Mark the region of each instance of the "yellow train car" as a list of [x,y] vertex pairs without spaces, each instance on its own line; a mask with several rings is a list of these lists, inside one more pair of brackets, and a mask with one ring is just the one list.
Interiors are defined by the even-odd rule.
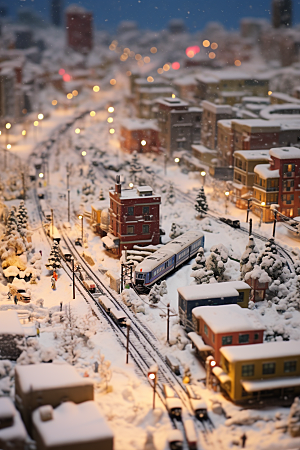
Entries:
[[278,403],[284,399],[292,402],[293,398],[300,393],[300,349],[299,342],[295,341],[284,341],[250,345],[228,346],[220,348],[221,357],[220,367],[216,367],[212,370],[219,382],[222,389],[234,403],[253,403],[258,402],[264,399],[278,399]]

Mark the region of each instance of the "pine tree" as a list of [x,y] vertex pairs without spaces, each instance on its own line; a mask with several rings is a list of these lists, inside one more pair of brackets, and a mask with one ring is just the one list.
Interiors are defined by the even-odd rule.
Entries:
[[246,248],[243,254],[242,255],[240,262],[240,273],[241,271],[240,280],[244,280],[246,273],[252,271],[257,261],[258,250],[257,249],[254,240],[253,236],[249,236],[249,240],[247,244]]
[[166,194],[165,203],[172,205],[175,203],[176,199],[174,189],[173,183],[170,183],[168,189],[167,193]]
[[205,268],[206,260],[206,259],[204,255],[204,249],[201,247],[200,247],[196,256],[194,264],[192,266],[192,270],[197,270]]
[[18,225],[16,215],[16,208],[14,207],[12,207],[9,213],[7,220],[5,232],[6,236],[8,236],[12,234],[16,234],[18,231]]
[[135,150],[132,154],[132,158],[129,169],[129,175],[130,181],[134,183],[135,184],[139,184],[140,182],[140,176],[142,172],[142,167],[139,162],[138,159],[138,155],[136,151]]
[[46,267],[49,270],[53,270],[53,271],[61,268],[60,258],[59,247],[58,243],[55,240],[54,242],[51,249],[51,250]]
[[28,216],[27,209],[26,209],[24,201],[22,200],[19,205],[17,213],[17,223],[18,231],[23,233],[24,235],[28,221]]
[[209,272],[210,269],[213,273],[214,277],[218,280],[222,279],[223,275],[225,271],[225,266],[222,260],[221,259],[220,255],[212,251],[206,261],[206,268]]
[[217,283],[217,281],[214,276],[214,272],[211,270],[207,270],[207,268],[206,267],[196,270],[192,271],[191,275],[189,276],[193,277],[197,285],[198,284],[204,284]]
[[195,208],[197,212],[201,214],[205,213],[208,209],[208,206],[206,197],[203,186],[202,186],[199,191],[196,200]]
[[160,301],[160,287],[156,284],[152,287],[150,292],[148,296],[150,303],[156,304],[157,303]]
[[179,225],[173,222],[171,226],[170,232],[169,235],[170,238],[173,239],[183,234],[184,232],[183,228]]

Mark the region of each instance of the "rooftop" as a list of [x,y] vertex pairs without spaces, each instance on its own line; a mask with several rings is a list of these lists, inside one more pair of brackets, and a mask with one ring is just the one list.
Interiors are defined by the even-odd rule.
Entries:
[[263,179],[266,179],[279,178],[279,170],[271,170],[271,166],[268,164],[260,164],[255,166],[254,171],[257,174]]
[[267,150],[242,150],[240,151],[235,151],[233,155],[236,156],[240,156],[247,160],[259,160],[268,161],[270,160],[269,151]]
[[298,341],[280,341],[278,342],[273,342],[258,344],[231,346],[222,347],[220,350],[221,354],[230,362],[244,361],[267,360],[275,358],[291,357],[300,356],[300,349]]
[[129,130],[145,130],[149,129],[157,131],[159,131],[156,120],[149,120],[134,118],[125,118],[120,121],[120,125]]
[[299,159],[300,157],[300,149],[295,147],[283,147],[279,148],[274,148],[270,149],[270,156],[272,156],[281,159],[281,160],[286,159],[288,160],[293,159]]
[[230,105],[223,105],[215,104],[211,102],[204,100],[201,105],[204,108],[202,109],[206,109],[216,114],[226,114],[231,115],[232,113],[232,109]]
[[189,105],[189,103],[184,101],[177,97],[174,98],[168,97],[164,98],[162,98],[157,100],[157,103],[162,105],[167,106],[170,108],[175,107],[173,108],[184,107],[188,107]]
[[20,335],[24,336],[24,331],[20,323],[18,316],[17,311],[9,310],[7,311],[0,311],[0,334]]

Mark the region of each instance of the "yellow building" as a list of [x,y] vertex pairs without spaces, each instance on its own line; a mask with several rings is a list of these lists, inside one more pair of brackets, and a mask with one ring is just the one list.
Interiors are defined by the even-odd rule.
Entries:
[[252,201],[252,212],[259,217],[261,217],[262,222],[272,222],[274,218],[272,210],[270,209],[270,205],[274,204],[278,204],[279,184],[279,170],[271,170],[271,166],[268,164],[261,164],[254,167],[255,176],[253,190],[253,196],[256,201]]
[[299,342],[293,341],[283,341],[249,345],[229,346],[220,348],[221,358],[220,367],[213,368],[213,372],[220,382],[221,388],[228,395],[232,401],[239,403],[260,401],[265,398],[282,399],[287,399],[291,401],[296,395],[300,393],[300,351]]

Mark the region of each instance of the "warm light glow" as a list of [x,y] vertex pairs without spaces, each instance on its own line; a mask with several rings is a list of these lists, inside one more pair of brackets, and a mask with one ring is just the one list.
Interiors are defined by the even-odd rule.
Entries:
[[171,67],[167,64],[166,63],[163,67],[164,72],[165,71],[168,71],[170,68]]
[[135,52],[134,51],[130,51],[129,55],[131,58],[135,57]]
[[108,107],[108,111],[109,113],[113,113],[114,112],[114,108],[115,107],[112,106]]
[[180,158],[177,157],[174,159],[175,163],[179,163],[180,162]]
[[174,70],[178,70],[180,67],[180,63],[178,62],[173,62],[172,65],[172,69]]
[[268,91],[268,92],[269,97],[272,93],[272,91]]
[[25,114],[27,114],[27,110],[25,107],[23,110],[22,108],[22,113]]
[[58,102],[56,101],[58,100],[53,100],[52,103],[53,106],[56,106]]
[[201,171],[201,176],[203,176],[203,178],[206,174],[206,172],[205,171]]
[[156,378],[156,374],[154,373],[150,373],[148,376],[150,380],[154,380]]
[[210,45],[210,41],[208,40],[204,40],[202,44],[203,44],[204,47],[209,47]]
[[146,140],[142,140],[141,143],[142,146],[145,146],[146,144]]
[[64,75],[65,73],[65,69],[61,68],[58,73],[60,74],[58,75]]
[[76,134],[80,134],[81,131],[80,128],[76,128],[75,131]]
[[36,126],[40,125],[39,124],[39,122],[38,121],[34,121],[33,125]]
[[144,56],[144,62],[146,63],[150,63],[151,59],[150,61],[150,57],[146,56],[145,58]]
[[265,202],[261,202],[261,206],[265,206],[267,204]]
[[86,151],[82,151],[82,154],[81,152],[82,156],[86,156],[87,152],[86,154]]
[[218,44],[214,42],[214,43],[211,44],[211,48],[214,50],[216,50],[218,48]]
[[236,64],[234,65],[238,67],[241,66],[241,61],[239,60],[235,60],[234,64]]
[[110,82],[110,83],[112,86],[116,84],[116,80],[115,79],[111,79]]
[[142,59],[142,56],[140,54],[136,54],[135,57],[136,60],[138,61]]
[[195,55],[196,54],[200,52],[200,47],[198,46],[191,46],[186,49],[186,55],[190,58],[194,57]]
[[151,76],[148,76],[147,79],[148,82],[153,82],[154,80],[155,79]]
[[113,123],[114,120],[113,117],[108,117],[107,120],[108,123]]
[[10,129],[12,125],[10,124],[12,123],[6,123],[5,127],[7,128],[5,129]]
[[157,48],[156,47],[152,47],[150,50],[151,53],[154,54],[157,52]]
[[80,220],[84,218],[83,217],[82,215],[78,215],[78,217]]
[[115,50],[116,46],[113,44],[112,43],[109,47],[109,48],[111,51]]
[[67,95],[67,99],[72,99],[73,98],[73,94],[72,93],[68,93]]
[[93,117],[97,114],[96,113],[95,111],[91,111],[90,114],[91,117]]
[[196,55],[195,54],[193,50],[188,50],[187,53],[186,53],[189,58],[192,58]]
[[123,62],[127,60],[128,58],[128,54],[124,53],[120,56],[120,60]]
[[0,136],[2,134],[1,130],[0,132]]
[[43,178],[44,176],[44,174],[43,173],[39,173],[39,178]]
[[165,71],[161,68],[157,69],[158,74],[161,74]]
[[174,94],[172,94],[172,98],[176,98],[176,95]]
[[132,188],[133,188],[134,184],[131,182],[130,184],[129,182],[129,187]]
[[142,60],[138,60],[140,61],[137,61],[137,65],[140,67],[141,67],[145,64],[144,63]]
[[116,129],[113,128],[109,129],[109,133],[112,134],[116,133],[115,132],[115,130]]
[[63,79],[65,82],[69,82],[71,80],[71,76],[68,74],[66,73],[63,75]]
[[72,92],[73,96],[77,97],[76,96],[78,95],[78,91],[77,90],[73,90]]
[[100,91],[100,87],[97,85],[96,84],[93,88],[94,93],[95,92],[99,92]]
[[217,55],[213,52],[210,52],[208,56],[209,56],[210,59],[214,59],[216,56]]
[[25,131],[27,130],[22,130],[22,135],[25,136],[27,132]]
[[127,71],[126,74],[127,76],[131,76],[132,72],[131,74],[131,71]]
[[8,150],[11,149],[12,145],[11,147],[11,144],[7,144],[7,148]]
[[217,361],[213,360],[211,361],[210,362],[210,366],[212,367],[216,366],[216,362]]
[[40,113],[39,115],[38,113],[38,118],[39,120],[43,120],[44,116],[44,115]]
[[225,196],[229,196],[230,192],[229,194],[229,191],[226,191],[225,194]]

